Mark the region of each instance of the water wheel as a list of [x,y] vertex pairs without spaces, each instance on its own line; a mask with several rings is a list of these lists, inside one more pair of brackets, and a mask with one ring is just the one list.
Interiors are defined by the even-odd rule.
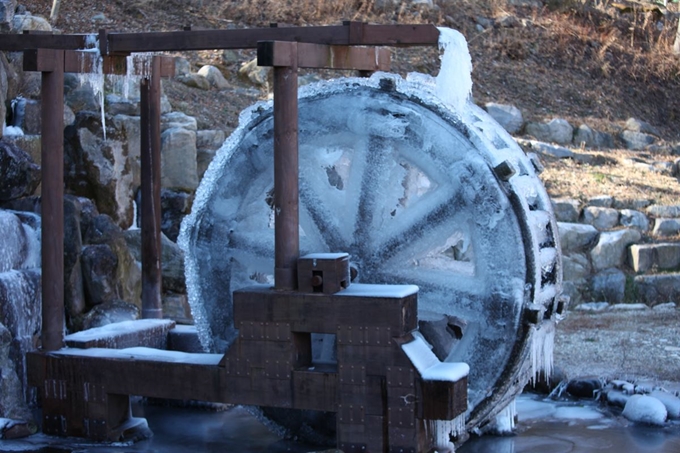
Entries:
[[[427,86],[392,76],[376,75],[369,79],[342,79],[301,89],[299,106],[300,198],[300,252],[349,252],[360,283],[418,284],[420,330],[441,360],[464,361],[470,365],[467,430],[492,422],[522,389],[533,370],[549,365],[557,302],[561,287],[561,266],[556,226],[548,196],[536,175],[536,162],[526,156],[509,135],[483,111],[470,102],[463,113],[452,110],[435,97]],[[240,125],[218,153],[199,187],[192,214],[183,221],[180,243],[185,251],[190,304],[205,348],[219,352],[227,349],[235,336],[231,310],[231,291],[248,285],[273,282],[274,216],[272,205],[273,173],[273,124],[271,104],[259,104],[242,113]]]

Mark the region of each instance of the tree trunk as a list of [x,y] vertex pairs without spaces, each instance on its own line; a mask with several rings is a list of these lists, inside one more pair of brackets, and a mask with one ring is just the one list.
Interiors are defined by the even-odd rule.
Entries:
[[61,0],[53,0],[52,8],[50,16],[50,22],[54,24],[56,21],[58,16]]

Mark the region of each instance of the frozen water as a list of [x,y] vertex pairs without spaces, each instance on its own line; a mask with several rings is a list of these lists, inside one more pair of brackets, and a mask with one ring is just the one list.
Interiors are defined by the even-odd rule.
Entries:
[[401,346],[404,351],[418,371],[424,380],[448,381],[455,382],[469,375],[470,367],[465,363],[452,363],[440,362],[421,336],[417,335],[414,340]]
[[495,421],[495,431],[499,434],[510,434],[514,432],[515,428],[517,413],[516,404],[516,400],[514,400],[496,416]]
[[3,124],[3,136],[23,136],[24,134],[23,130],[19,127],[15,126],[8,126],[5,124]]
[[98,101],[100,106],[100,112],[102,127],[103,137],[106,142],[106,136],[105,97],[103,66],[103,60],[99,48],[98,38],[94,35],[88,35],[86,39],[86,48],[80,51],[90,53],[93,57],[95,61],[94,72],[85,71],[85,61],[83,58],[83,69],[77,74],[81,85],[89,85]]
[[94,328],[74,333],[67,336],[65,340],[84,342],[101,339],[113,336],[131,334],[136,333],[157,327],[168,326],[174,323],[170,320],[152,319],[140,319],[142,320],[126,321],[108,324],[104,326]]
[[624,408],[622,415],[631,421],[636,422],[654,425],[664,425],[668,414],[665,405],[656,398],[649,396],[636,394],[631,396],[628,400]]
[[439,74],[436,81],[437,92],[442,100],[450,104],[455,109],[462,112],[469,97],[472,89],[472,80],[471,76],[472,68],[472,63],[466,40],[461,33],[455,30],[447,28],[438,28],[440,33],[439,44],[439,48],[444,52],[441,58],[441,65]]

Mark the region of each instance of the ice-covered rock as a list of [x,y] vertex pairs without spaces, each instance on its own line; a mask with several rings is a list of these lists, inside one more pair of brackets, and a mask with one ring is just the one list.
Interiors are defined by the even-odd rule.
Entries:
[[667,418],[668,413],[664,404],[653,396],[639,395],[632,395],[627,402],[622,413],[622,415],[631,421],[641,423],[655,425],[663,425]]
[[654,390],[648,395],[657,399],[663,403],[666,408],[668,414],[668,418],[674,420],[680,419],[680,398],[670,393],[664,391],[658,390]]
[[40,167],[36,165],[29,155],[15,144],[9,141],[4,140],[0,140],[0,174],[3,176],[0,179],[0,201],[6,201],[30,195],[35,191],[41,180]]
[[640,240],[641,234],[638,230],[632,229],[623,229],[618,231],[602,232],[597,243],[590,252],[591,262],[595,270],[603,270],[607,268],[620,267],[624,262],[627,246]]
[[623,408],[626,404],[630,398],[630,395],[625,393],[620,390],[611,389],[606,392],[606,400],[608,404],[616,406]]

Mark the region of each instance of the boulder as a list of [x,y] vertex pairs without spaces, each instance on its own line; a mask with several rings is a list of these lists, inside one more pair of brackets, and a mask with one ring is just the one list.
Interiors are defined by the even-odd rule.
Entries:
[[596,391],[600,390],[602,387],[602,383],[600,379],[594,378],[577,378],[579,379],[574,379],[568,382],[566,391],[573,396],[580,398],[586,398],[590,399],[594,397]]
[[192,317],[187,295],[185,294],[180,294],[172,292],[164,292],[162,296],[162,301],[163,317],[167,319],[172,319],[181,323],[188,324],[192,324]]
[[226,138],[224,131],[220,130],[201,130],[197,132],[197,148],[202,149],[218,150],[224,143]]
[[44,18],[40,16],[35,16],[28,14],[15,14],[12,20],[12,29],[14,33],[22,34],[25,31],[40,31],[51,32],[52,28],[48,21]]
[[637,289],[639,299],[643,302],[652,305],[680,299],[680,273],[667,273],[669,274],[647,275],[636,276],[634,282]]
[[599,230],[607,230],[616,226],[619,222],[619,213],[616,209],[610,208],[591,206],[589,206],[583,209],[582,222],[592,225]]
[[624,130],[635,132],[639,132],[652,135],[657,137],[661,137],[661,135],[657,129],[650,124],[641,120],[634,118],[629,118],[626,122],[624,126]]
[[657,399],[663,403],[666,408],[668,414],[668,418],[672,420],[676,420],[680,419],[680,398],[670,393],[664,391],[658,390],[653,390],[649,395],[649,396]]
[[106,102],[107,114],[112,116],[119,115],[137,116],[140,115],[140,102],[135,100],[114,94],[108,94],[106,97]]
[[111,139],[119,141],[123,144],[123,151],[128,157],[127,162],[132,180],[131,187],[134,188],[141,186],[141,143],[140,139],[141,135],[141,120],[139,116],[123,114],[117,114],[108,122],[113,130],[109,133]]
[[612,135],[601,131],[594,130],[585,124],[581,124],[574,133],[573,144],[577,146],[582,146],[588,148],[614,148],[614,139]]
[[191,74],[191,64],[186,58],[182,57],[175,57],[175,77],[187,76],[187,75]]
[[646,208],[652,204],[652,201],[649,199],[639,199],[625,200],[627,199],[620,200],[615,197],[613,207],[617,209],[625,209],[642,210]]
[[613,304],[620,304],[624,301],[626,281],[626,276],[621,270],[614,268],[610,268],[602,271],[593,276],[591,284],[591,290],[595,300],[604,300]]
[[596,241],[599,233],[597,229],[591,225],[587,225],[575,223],[558,222],[558,228],[562,250],[566,253],[580,251],[589,247]]
[[591,268],[589,260],[585,253],[571,253],[563,256],[562,260],[563,270],[563,277],[564,281],[580,282],[583,281],[591,275]]
[[269,89],[270,83],[269,81],[272,76],[272,70],[268,67],[261,67],[257,65],[257,60],[256,58],[246,63],[239,69],[238,73],[240,77],[249,81],[257,86]]
[[668,270],[675,269],[680,267],[680,243],[658,243],[654,244],[655,254],[655,264],[662,270]]
[[630,421],[639,423],[655,425],[663,425],[667,417],[667,410],[663,403],[654,397],[636,394],[630,397],[625,406],[622,415]]
[[213,160],[217,151],[204,148],[197,150],[197,170],[198,178],[202,179],[210,164]]
[[655,236],[660,237],[664,237],[675,236],[680,234],[680,218],[658,218],[655,220],[654,227],[652,233]]
[[40,247],[39,234],[40,226],[37,224],[37,229],[25,224],[16,212],[12,212],[4,210],[0,210],[0,273],[7,272],[13,270],[36,268],[40,268]]
[[600,235],[597,243],[590,252],[591,262],[596,271],[614,267],[620,267],[624,262],[627,246],[640,240],[641,238],[641,233],[634,229],[623,229],[618,231],[602,232]]
[[205,65],[198,71],[198,75],[205,77],[209,81],[210,85],[220,90],[225,90],[230,88],[230,85],[224,77],[220,70],[216,67],[211,65]]
[[174,191],[167,189],[161,189],[161,231],[172,241],[176,241],[179,234],[181,223],[184,217],[190,213],[192,205],[193,196],[185,192]]
[[[186,286],[184,272],[184,255],[178,245],[162,234],[161,241],[162,286],[164,291],[171,291],[177,293],[186,293]],[[127,230],[124,234],[127,244],[135,260],[141,263],[141,230]]]
[[7,201],[31,195],[37,188],[41,181],[41,174],[40,167],[34,163],[29,155],[13,143],[5,140],[0,140],[0,174],[3,176],[0,179],[0,201]]
[[7,28],[12,21],[14,17],[17,6],[17,0],[0,0],[0,24],[3,28]]
[[204,90],[209,90],[211,86],[209,81],[204,77],[195,73],[186,74],[177,76],[176,79],[178,81],[189,87],[196,88]]
[[555,216],[558,222],[564,222],[573,223],[577,222],[580,216],[580,202],[575,199],[551,199]]
[[572,143],[573,135],[573,128],[565,119],[556,118],[546,123],[527,123],[526,128],[526,133],[536,138],[537,140],[567,145]]
[[619,221],[620,225],[637,229],[642,232],[646,232],[649,228],[649,221],[646,215],[640,211],[628,209],[624,209],[620,211]]
[[500,104],[494,103],[486,103],[485,109],[489,115],[501,125],[508,133],[513,134],[519,133],[524,125],[523,117],[521,111],[513,105]]
[[656,137],[645,133],[632,131],[628,130],[621,131],[620,137],[624,143],[627,149],[634,150],[641,150],[652,144],[656,142]]
[[642,273],[652,269],[655,263],[655,250],[653,244],[634,244],[629,247],[628,256],[628,262],[631,268],[637,273]]
[[590,198],[587,202],[587,206],[607,208],[611,208],[615,202],[614,197],[607,195],[599,195]]
[[648,215],[655,217],[672,218],[680,218],[680,205],[650,205],[646,210]]
[[83,247],[81,260],[84,279],[84,287],[86,299],[86,304],[91,307],[97,305],[116,299],[118,295],[116,289],[117,285],[115,280],[117,271],[118,261],[117,256],[109,246],[104,243],[99,245],[90,245]]
[[11,357],[12,333],[0,322],[0,370],[2,370],[2,375],[0,381],[0,419],[4,418],[9,419],[32,419],[31,414],[24,400],[23,393],[22,384],[16,372],[16,366]]
[[185,114],[186,113],[174,111],[161,115],[161,131],[165,131],[172,128],[180,128],[196,132],[198,129],[197,122],[196,118]]
[[140,309],[134,305],[121,300],[116,299],[96,306],[84,317],[82,324],[84,330],[107,325],[113,323],[134,320],[139,318]]
[[186,191],[194,191],[198,185],[196,135],[196,131],[178,127],[172,127],[161,133],[161,170],[162,174],[161,179],[161,184],[163,188],[176,189]]

